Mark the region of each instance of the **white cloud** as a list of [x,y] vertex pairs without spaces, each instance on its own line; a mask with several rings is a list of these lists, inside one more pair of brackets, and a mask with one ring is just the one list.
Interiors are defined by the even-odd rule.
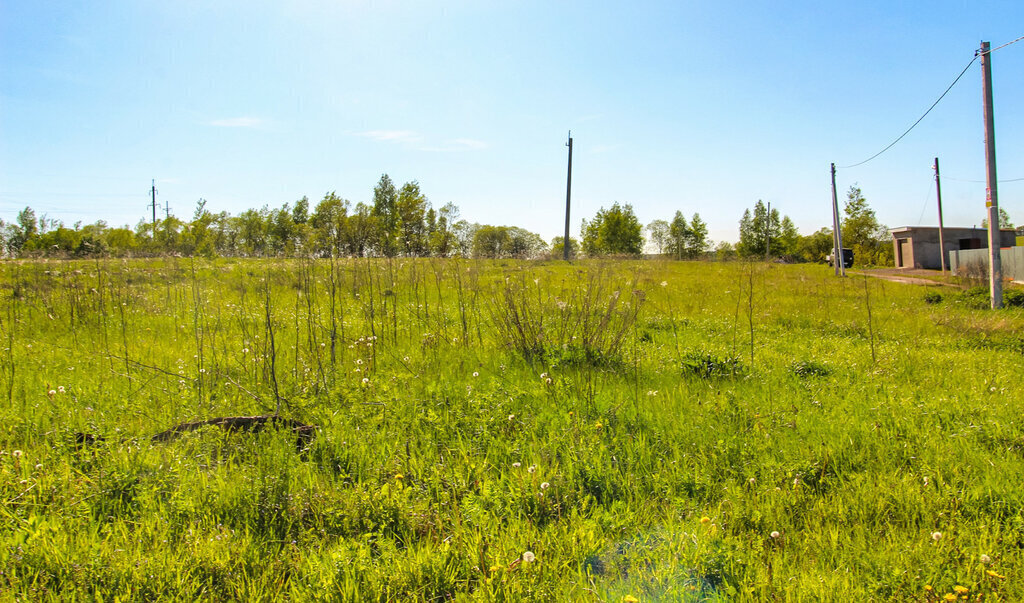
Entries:
[[219,119],[209,122],[209,125],[216,127],[245,128],[259,128],[266,125],[266,121],[260,118],[252,117],[236,117],[234,118]]
[[487,143],[479,140],[467,138],[459,138],[446,141],[441,145],[428,144],[419,133],[409,130],[372,130],[354,133],[353,135],[371,139],[377,141],[403,144],[412,149],[425,152],[449,152],[473,150],[481,150],[488,147]]
[[407,130],[372,130],[357,133],[354,135],[369,138],[379,141],[388,142],[401,142],[408,143],[417,142],[422,139],[416,132]]
[[466,149],[477,150],[485,149],[488,146],[485,142],[473,139],[463,138],[451,140],[450,143],[455,146]]

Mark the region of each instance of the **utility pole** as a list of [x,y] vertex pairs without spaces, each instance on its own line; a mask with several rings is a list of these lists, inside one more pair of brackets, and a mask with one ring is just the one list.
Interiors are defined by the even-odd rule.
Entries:
[[992,309],[1002,308],[1002,275],[1000,251],[1001,237],[998,204],[996,161],[992,89],[990,42],[982,42],[980,51],[983,80],[983,90],[987,177],[988,244],[990,255],[990,300]]
[[770,200],[767,204],[766,234],[766,254],[765,259],[768,260],[770,256],[771,225],[771,205]]
[[156,226],[156,203],[155,198],[157,191],[155,188],[155,180],[156,179],[152,180],[151,193],[151,202],[150,206],[152,209],[152,221],[153,235],[155,238]]
[[836,171],[835,164],[831,163],[831,182],[833,213],[833,230],[834,234],[833,238],[834,242],[833,261],[836,276],[845,276],[845,264],[842,249],[842,244],[836,187]]
[[165,211],[165,216],[168,220],[169,218],[169,213],[171,208],[169,207],[169,203],[165,203],[164,207]]
[[568,151],[568,162],[567,185],[566,200],[565,225],[563,243],[563,259],[567,262],[570,258],[570,211],[571,189],[572,163],[572,138],[570,129],[567,143]]
[[944,277],[946,273],[946,253],[944,245],[944,228],[942,206],[941,187],[939,165],[939,161],[937,157],[934,160],[934,167],[937,196],[938,208],[940,253],[942,273]]

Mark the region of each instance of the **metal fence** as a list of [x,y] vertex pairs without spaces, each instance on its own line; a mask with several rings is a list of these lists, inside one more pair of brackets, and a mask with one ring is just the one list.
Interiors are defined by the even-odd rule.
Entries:
[[[989,249],[976,249],[974,250],[949,251],[950,266],[952,273],[959,276],[968,276],[987,277],[989,264]],[[1024,281],[1024,247],[1018,247],[1001,248],[1000,253],[1001,264],[1004,277],[1014,280]]]

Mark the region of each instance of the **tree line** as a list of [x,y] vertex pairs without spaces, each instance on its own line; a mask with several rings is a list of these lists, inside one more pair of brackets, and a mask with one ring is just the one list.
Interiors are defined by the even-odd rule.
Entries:
[[[540,235],[518,227],[472,223],[460,218],[459,208],[451,203],[434,208],[416,180],[398,186],[384,173],[374,188],[371,203],[353,203],[331,191],[313,206],[307,196],[277,208],[248,209],[236,215],[208,210],[206,200],[199,199],[190,221],[171,215],[155,223],[142,220],[134,227],[110,227],[103,221],[70,227],[25,208],[13,223],[0,222],[0,251],[7,257],[72,257],[160,255],[262,257],[312,256],[317,257],[391,257],[562,258],[564,241],[556,236],[548,245]],[[697,212],[688,219],[678,210],[671,220],[655,220],[643,227],[630,204],[614,203],[581,222],[580,240],[569,238],[571,257],[637,256],[647,252],[673,259],[719,259],[773,257],[796,261],[823,261],[832,248],[831,228],[825,228],[806,236],[800,235],[790,218],[759,200],[739,221],[739,242],[711,244],[707,225]],[[844,246],[853,247],[859,263],[880,264],[891,262],[892,248],[887,228],[879,223],[858,187],[848,190],[843,227]]]

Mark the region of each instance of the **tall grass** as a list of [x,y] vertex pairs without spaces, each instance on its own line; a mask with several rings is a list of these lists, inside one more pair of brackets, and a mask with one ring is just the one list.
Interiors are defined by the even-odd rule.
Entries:
[[[523,263],[452,260],[167,260],[0,263],[1,390],[8,401],[0,412],[0,598],[30,600],[108,599],[171,600],[627,600],[940,600],[960,585],[972,599],[1022,599],[1024,434],[1019,421],[1024,318],[1019,307],[993,312],[953,303],[928,304],[915,286],[836,279],[822,267],[658,262]],[[272,413],[319,427],[316,438],[297,449],[292,430],[231,433],[209,426],[160,443],[148,437],[185,421]]]

